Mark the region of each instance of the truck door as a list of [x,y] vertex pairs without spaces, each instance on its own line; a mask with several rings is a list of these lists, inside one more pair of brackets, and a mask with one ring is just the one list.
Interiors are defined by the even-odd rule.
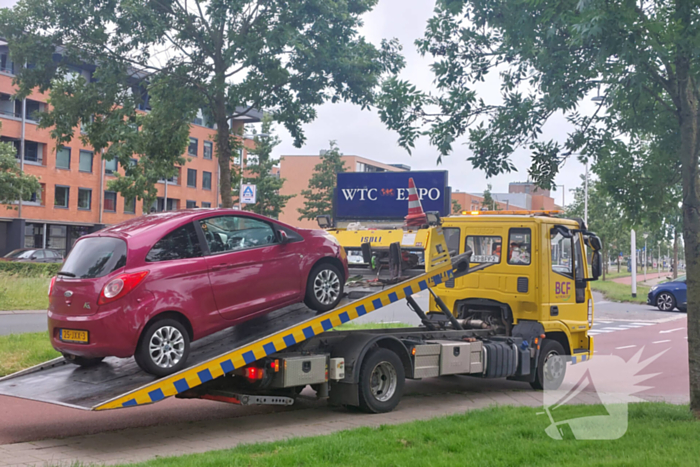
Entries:
[[[574,241],[577,234],[573,234],[567,227],[559,225],[551,225],[549,230],[550,248],[549,296],[549,316],[554,320],[568,320],[575,319],[575,313],[577,309],[577,273],[579,273],[579,280],[583,278],[583,267],[580,249],[580,243]],[[585,281],[582,281],[584,288],[585,293]],[[576,252],[578,246],[578,255]]]

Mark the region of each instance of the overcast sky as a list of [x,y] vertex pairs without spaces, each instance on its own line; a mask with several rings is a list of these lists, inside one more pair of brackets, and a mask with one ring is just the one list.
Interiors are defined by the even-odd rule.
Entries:
[[[467,147],[461,144],[455,144],[453,154],[445,159],[440,167],[436,165],[437,153],[424,139],[418,142],[411,156],[397,145],[397,134],[387,129],[380,121],[376,110],[361,111],[359,107],[348,104],[327,104],[319,107],[317,120],[304,127],[307,141],[303,148],[294,148],[292,139],[283,128],[277,129],[282,141],[276,152],[280,155],[297,155],[318,154],[319,150],[327,148],[329,140],[335,140],[344,154],[361,156],[387,163],[402,163],[422,170],[443,169],[449,170],[449,180],[452,187],[461,191],[481,193],[491,183],[495,192],[506,192],[510,181],[526,181],[530,159],[527,151],[521,150],[512,157],[518,172],[487,179],[484,173],[473,169],[466,159],[469,155]],[[432,75],[429,69],[430,59],[418,56],[414,43],[415,39],[422,37],[426,23],[432,15],[434,0],[412,0],[408,8],[406,0],[379,0],[377,7],[364,17],[365,23],[362,32],[372,43],[379,44],[382,38],[399,38],[407,64],[402,77],[410,80],[424,91],[431,91]],[[585,168],[576,160],[570,158],[555,182],[566,186],[567,205],[573,198],[569,190],[580,184],[580,176]],[[555,138],[562,142],[570,128],[563,117],[555,117],[545,128],[543,138]],[[489,102],[495,102],[499,99],[498,82],[479,87],[480,97]],[[12,0],[0,0],[0,7],[12,6],[16,2]],[[561,187],[554,196],[561,203]],[[593,104],[585,103],[585,110],[589,110]]]

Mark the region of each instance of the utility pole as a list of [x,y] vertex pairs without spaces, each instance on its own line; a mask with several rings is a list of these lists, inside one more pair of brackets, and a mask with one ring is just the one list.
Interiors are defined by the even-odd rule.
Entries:
[[647,241],[648,233],[644,233],[643,236],[645,241],[644,254],[644,280],[646,283],[647,279],[647,265],[648,261],[647,246]]
[[636,233],[633,228],[631,231],[631,254],[630,258],[631,264],[631,289],[632,297],[636,297],[637,293],[636,276]]
[[585,168],[586,166],[585,175],[585,190],[584,213],[584,222],[585,222],[587,229],[588,227],[588,185],[589,171],[589,167],[588,160],[586,160]]

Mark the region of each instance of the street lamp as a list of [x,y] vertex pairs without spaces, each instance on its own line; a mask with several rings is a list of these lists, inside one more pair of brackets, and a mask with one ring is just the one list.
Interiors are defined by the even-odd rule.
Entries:
[[648,233],[644,233],[643,236],[645,240],[644,255],[644,280],[646,283],[647,279],[647,239],[649,235]]

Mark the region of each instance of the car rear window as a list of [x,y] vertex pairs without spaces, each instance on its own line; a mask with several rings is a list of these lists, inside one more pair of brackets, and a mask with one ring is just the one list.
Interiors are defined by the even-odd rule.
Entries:
[[126,265],[127,251],[127,245],[123,240],[111,237],[92,237],[79,240],[67,258],[60,272],[67,273],[73,275],[77,278],[95,278],[102,277]]

